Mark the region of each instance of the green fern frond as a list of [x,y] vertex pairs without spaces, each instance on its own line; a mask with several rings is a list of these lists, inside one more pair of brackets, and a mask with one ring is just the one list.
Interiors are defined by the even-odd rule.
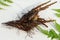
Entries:
[[0,10],[2,9],[4,8],[0,8]]
[[58,13],[54,14],[58,17],[60,17],[60,9],[52,9]]
[[9,6],[9,5],[1,1],[0,0],[0,4],[4,6]]
[[[0,5],[5,6],[10,6],[9,3],[13,3],[12,0],[0,0]],[[4,9],[0,7],[0,11],[2,9]],[[5,3],[6,2],[8,3]]]
[[10,0],[3,0],[10,3],[14,3]]

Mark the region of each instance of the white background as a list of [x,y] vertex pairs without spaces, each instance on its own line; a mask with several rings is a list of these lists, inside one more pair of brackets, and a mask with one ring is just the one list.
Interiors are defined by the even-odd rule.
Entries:
[[[18,30],[17,28],[8,28],[12,26],[5,26],[5,25],[3,25],[1,23],[8,22],[8,21],[17,20],[19,18],[16,16],[19,15],[21,17],[23,14],[22,13],[25,13],[27,12],[36,6],[49,0],[13,0],[14,3],[13,4],[10,4],[11,6],[8,7],[3,7],[2,5],[1,7],[3,7],[4,8],[4,10],[0,10],[0,40],[50,40],[50,38],[48,39],[47,36],[38,31],[38,30],[34,29],[34,31],[31,32],[34,32],[34,34],[30,34],[32,36],[32,38],[28,36],[27,36],[27,33],[21,30]],[[55,16],[54,13],[57,13],[54,11],[50,9],[57,9],[57,8],[59,9],[60,8],[60,1],[59,0],[51,0],[52,2],[57,1],[57,3],[49,7],[47,10],[44,10],[44,11],[39,12],[40,14],[39,13],[40,17],[45,18],[45,19],[56,19],[58,23],[60,22],[59,19]],[[48,29],[48,30],[52,28],[54,29],[54,25],[52,23],[47,23],[49,27],[45,29]],[[52,25],[51,24],[52,24]],[[26,36],[27,36],[27,37]]]

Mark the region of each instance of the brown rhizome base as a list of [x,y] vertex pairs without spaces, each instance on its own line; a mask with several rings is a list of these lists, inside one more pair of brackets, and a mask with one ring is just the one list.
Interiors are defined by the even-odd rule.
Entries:
[[[44,23],[53,22],[55,20],[46,20],[42,18],[41,17],[40,19],[38,14],[41,10],[42,11],[46,9],[50,6],[56,3],[56,2],[51,3],[45,6],[44,5],[50,2],[51,1],[48,1],[34,8],[30,11],[24,15],[23,15],[21,19],[13,21],[10,21],[2,24],[5,24],[9,26],[15,27],[21,30],[28,32],[32,30],[34,28],[35,28],[40,24],[42,24],[46,26],[47,28],[48,26]],[[43,5],[45,7],[42,7]]]

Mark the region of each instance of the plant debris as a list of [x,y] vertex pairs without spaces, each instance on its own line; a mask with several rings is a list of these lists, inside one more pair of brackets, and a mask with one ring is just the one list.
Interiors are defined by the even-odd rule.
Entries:
[[[24,15],[22,17],[20,20],[10,21],[2,24],[5,24],[9,26],[16,27],[17,28],[25,31],[28,32],[33,29],[33,28],[39,26],[37,25],[42,24],[46,26],[47,28],[48,26],[44,23],[53,22],[55,20],[46,20],[42,18],[39,18],[39,14],[38,16],[39,11],[42,11],[46,9],[50,6],[56,3],[56,2],[51,3],[45,6],[44,5],[52,1],[48,1],[40,5],[38,5],[38,6],[34,8],[30,11]],[[43,6],[45,7],[42,7]]]

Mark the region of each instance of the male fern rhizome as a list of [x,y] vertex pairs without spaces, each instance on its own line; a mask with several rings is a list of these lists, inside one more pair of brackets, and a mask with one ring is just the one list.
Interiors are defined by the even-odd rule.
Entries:
[[[39,11],[42,11],[46,9],[50,6],[56,3],[56,2],[51,3],[45,6],[44,5],[52,1],[48,1],[34,8],[30,11],[24,15],[23,15],[21,19],[13,21],[8,21],[10,22],[2,23],[13,27],[16,27],[17,28],[25,31],[28,32],[33,29],[33,28],[39,26],[37,25],[42,24],[46,26],[47,27],[48,27],[45,23],[49,22],[53,22],[55,20],[46,20],[42,18],[39,18],[39,14],[38,16]],[[43,7],[42,8],[42,6],[43,6]]]

